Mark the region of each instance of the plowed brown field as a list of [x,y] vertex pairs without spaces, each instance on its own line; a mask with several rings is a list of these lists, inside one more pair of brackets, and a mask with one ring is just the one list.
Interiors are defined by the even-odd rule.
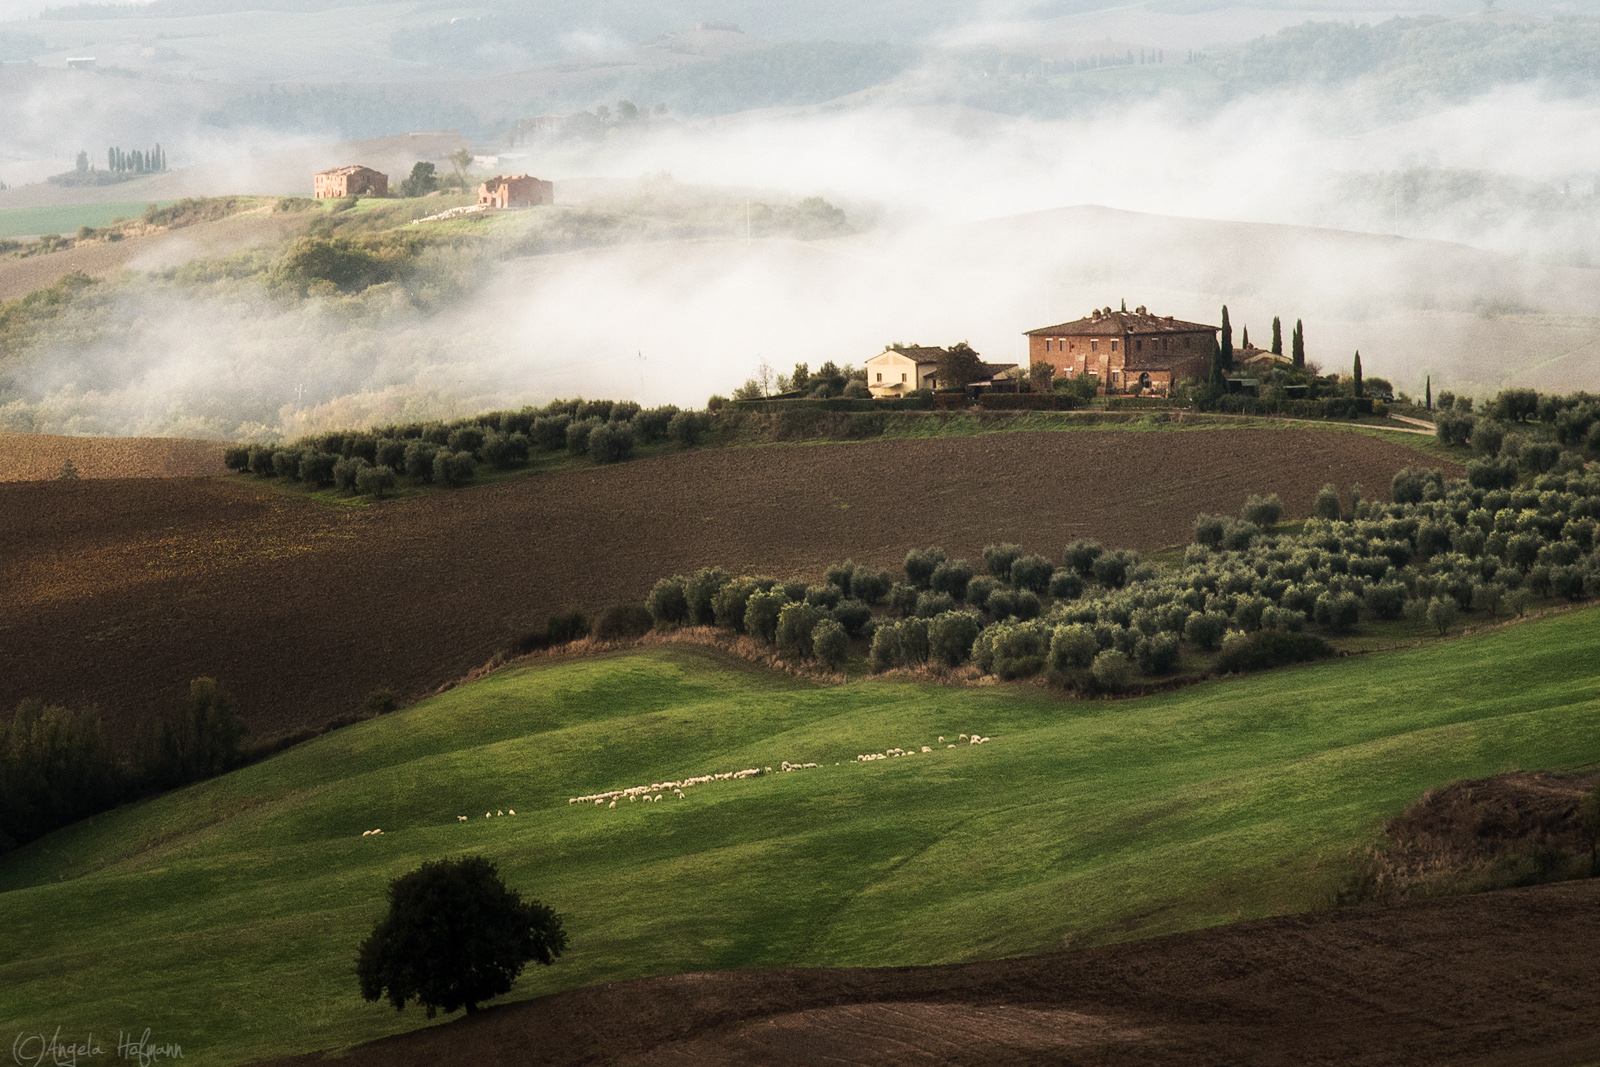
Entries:
[[1230,429],[1193,432],[1074,431],[924,440],[705,450],[350,509],[335,508],[244,478],[0,483],[0,708],[27,697],[98,706],[117,734],[174,701],[194,676],[213,675],[234,693],[258,735],[318,724],[352,711],[374,687],[418,695],[483,663],[514,634],[571,605],[595,611],[620,598],[640,598],[658,577],[715,563],[737,572],[819,576],[826,563],[847,557],[888,567],[916,545],[940,544],[955,555],[976,558],[985,543],[1008,539],[1053,556],[1074,537],[1142,549],[1184,542],[1199,510],[1235,512],[1250,492],[1279,493],[1290,515],[1305,515],[1324,481],[1384,491],[1394,471],[1420,459],[1403,445],[1347,432]]
[[600,1063],[645,1067],[953,1064],[974,1067],[1026,1065],[1161,1065],[1251,1067],[1258,1065],[1582,1067],[1600,1060],[1600,881],[1586,881],[1388,907],[1268,919],[1142,941],[1038,957],[938,967],[739,971],[651,978],[543,997],[358,1047],[336,1062],[314,1054],[275,1062],[282,1067],[334,1062],[350,1067],[429,1067],[441,1063],[522,1067]]
[[202,476],[226,473],[223,461],[225,443],[181,438],[109,438],[0,433],[0,481],[54,480],[69,459],[81,478],[105,479]]

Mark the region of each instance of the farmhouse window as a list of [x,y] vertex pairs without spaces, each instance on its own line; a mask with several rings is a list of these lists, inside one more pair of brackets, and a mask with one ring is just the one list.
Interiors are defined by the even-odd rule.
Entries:
[[1136,341],[1136,351],[1142,352],[1142,340]]
[[881,383],[883,379],[883,375],[880,371],[876,376],[876,381]]
[[1111,351],[1114,352],[1118,351],[1118,340],[1111,340]]
[[907,375],[904,373],[902,373],[901,378],[901,382],[904,383],[907,381]]
[[1098,351],[1098,340],[1090,340],[1090,348],[1092,352]]

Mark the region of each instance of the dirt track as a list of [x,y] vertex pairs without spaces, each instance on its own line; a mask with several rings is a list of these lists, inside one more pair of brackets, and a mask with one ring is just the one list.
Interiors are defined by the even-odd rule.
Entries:
[[1235,512],[1249,492],[1278,492],[1289,515],[1306,514],[1325,480],[1384,493],[1394,470],[1419,460],[1409,449],[1363,435],[1299,430],[1221,430],[1189,433],[1098,431],[700,451],[358,508],[332,508],[246,478],[0,483],[0,709],[27,697],[98,706],[116,735],[176,700],[191,678],[213,674],[234,694],[259,735],[315,724],[352,712],[379,685],[417,696],[481,664],[520,630],[572,605],[594,612],[619,599],[641,597],[657,577],[717,563],[731,571],[818,577],[828,562],[845,558],[893,567],[911,546],[938,544],[974,560],[985,543],[1009,539],[1051,555],[1079,536],[1141,549],[1185,542],[1197,511]]
[[[338,1062],[346,1067],[428,1067],[443,1062],[495,1067],[607,1063],[632,1067],[835,1064],[880,1067],[917,1064],[992,1065],[1260,1065],[1584,1067],[1600,1057],[1600,881],[1584,881],[1414,904],[1270,919],[1138,942],[1030,958],[929,968],[738,971],[650,978],[515,1003],[357,1048]],[[316,1054],[277,1061],[277,1067],[325,1062]]]

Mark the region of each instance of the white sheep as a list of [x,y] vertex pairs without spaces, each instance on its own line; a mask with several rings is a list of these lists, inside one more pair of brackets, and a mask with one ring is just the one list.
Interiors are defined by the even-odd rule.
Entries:
[[468,820],[466,816],[462,815],[458,815],[458,822],[467,822]]
[[609,803],[608,808],[616,808],[616,801],[614,800]]
[[931,747],[925,745],[921,747],[921,753],[928,753],[932,752]]
[[362,836],[370,836],[372,832],[371,830],[370,830],[362,832]]
[[496,815],[504,816],[505,813],[504,810],[498,810]]
[[938,738],[938,742],[943,743],[945,742],[945,738],[943,736],[939,736]]
[[516,813],[515,813],[514,809],[507,809],[510,816],[515,816]]

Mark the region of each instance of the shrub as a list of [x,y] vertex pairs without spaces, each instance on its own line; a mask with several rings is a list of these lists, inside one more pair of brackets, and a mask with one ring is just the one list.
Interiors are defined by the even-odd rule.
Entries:
[[667,405],[639,412],[632,420],[636,434],[640,442],[647,444],[665,440],[668,435],[670,425],[674,417],[679,414],[679,409],[672,405]]
[[[1517,482],[1518,465],[1489,459],[1471,461],[1465,466],[1468,483],[1475,489],[1489,490],[1513,488]],[[1523,449],[1523,456],[1527,455],[1530,449]]]
[[776,587],[767,591],[752,593],[747,600],[744,623],[746,634],[770,644],[775,644],[780,613],[790,600],[781,588]]
[[934,569],[929,580],[930,588],[936,592],[947,594],[957,600],[965,599],[969,584],[973,577],[972,570],[966,560],[946,560],[939,563]]
[[1129,572],[1136,563],[1138,558],[1136,554],[1120,550],[1109,553],[1103,553],[1092,562],[1091,571],[1095,580],[1108,588],[1120,588],[1126,583]]
[[1020,545],[1009,543],[987,545],[982,552],[985,565],[990,575],[1002,582],[1009,582],[1012,563],[1021,556]]
[[1048,596],[1058,600],[1072,600],[1082,596],[1084,588],[1083,578],[1073,569],[1063,569],[1055,572],[1051,577],[1048,588]]
[[394,438],[383,438],[376,443],[374,464],[388,466],[398,472],[403,471],[405,467],[405,453],[408,442]]
[[952,668],[959,666],[970,658],[973,645],[981,629],[978,619],[972,613],[951,611],[939,615],[929,620],[927,629],[930,658]]
[[844,628],[847,635],[853,639],[861,637],[865,627],[872,617],[871,609],[862,601],[854,599],[843,599],[833,609],[832,615]]
[[1368,612],[1373,618],[1383,620],[1397,620],[1403,616],[1407,593],[1406,585],[1396,582],[1382,582],[1367,585],[1363,593],[1363,601]]
[[1049,653],[1053,630],[1043,626],[1020,624],[1010,625],[1002,624],[994,627],[991,634],[992,672],[1004,680],[1012,680],[1031,677],[1044,670]]
[[1080,623],[1056,627],[1051,637],[1050,650],[1050,663],[1055,670],[1084,670],[1090,668],[1100,647],[1093,631]]
[[454,429],[449,434],[446,441],[446,445],[452,452],[478,452],[485,442],[485,433],[482,427],[474,426],[466,426]]
[[1037,595],[1046,593],[1054,570],[1053,564],[1043,557],[1035,555],[1026,555],[1015,559],[1011,564],[1010,573],[1013,586],[1019,590],[1027,590]]
[[1270,494],[1265,498],[1251,493],[1241,511],[1241,517],[1247,522],[1261,528],[1270,528],[1280,521],[1282,510],[1281,502],[1277,494]]
[[645,605],[656,627],[661,628],[685,623],[689,616],[689,607],[685,587],[687,580],[682,575],[658,579],[646,599]]
[[247,471],[249,467],[250,449],[245,446],[224,448],[224,463],[226,468],[238,472]]
[[595,634],[602,640],[611,641],[635,639],[650,631],[654,621],[649,611],[643,604],[625,603],[613,606],[602,616]]
[[427,482],[432,478],[438,447],[425,441],[414,440],[406,443],[404,450],[403,468],[407,476],[418,482]]
[[897,582],[890,588],[888,596],[888,605],[891,612],[902,617],[909,617],[915,614],[917,603],[920,595],[916,587],[903,583]]
[[1440,410],[1435,417],[1436,436],[1441,442],[1450,446],[1460,447],[1467,443],[1475,426],[1476,420],[1472,415],[1462,412]]
[[911,666],[916,666],[926,663],[929,657],[928,625],[927,620],[912,618],[896,624],[900,654],[904,663]]
[[969,606],[982,610],[987,607],[988,601],[994,592],[1000,588],[1000,584],[995,578],[984,575],[975,577],[969,582],[966,592],[966,601]]
[[837,563],[830,566],[825,573],[825,581],[839,589],[843,596],[848,597],[852,594],[851,582],[856,566],[852,560],[848,559],[842,563]]
[[1219,612],[1194,612],[1185,623],[1184,637],[1197,647],[1209,651],[1217,649],[1227,629],[1228,617]]
[[573,420],[566,425],[566,447],[569,454],[575,456],[582,456],[589,453],[589,439],[594,430],[604,424],[601,420],[594,418]]
[[1303,630],[1306,616],[1303,612],[1297,611],[1282,607],[1270,607],[1263,612],[1262,621],[1262,628],[1290,632],[1299,632]]
[[629,423],[641,412],[641,405],[631,400],[613,403],[609,413],[609,421],[616,423]]
[[1506,433],[1505,425],[1484,417],[1476,422],[1470,435],[1470,444],[1474,452],[1482,456],[1494,457],[1499,455]]
[[321,487],[332,483],[334,466],[338,458],[329,453],[315,450],[306,450],[301,456],[298,474],[301,482],[314,487]]
[[1168,673],[1175,669],[1179,661],[1180,653],[1180,642],[1176,634],[1163,632],[1139,639],[1136,648],[1135,656],[1140,670],[1147,675],[1154,676]]
[[567,446],[567,430],[572,420],[567,413],[549,416],[540,416],[533,421],[529,434],[530,442],[541,451],[552,452],[561,450]]
[[1193,525],[1193,542],[1208,548],[1216,549],[1221,546],[1226,521],[1222,516],[1202,514],[1196,516]]
[[549,646],[567,644],[588,636],[591,632],[591,626],[587,616],[580,611],[574,610],[563,614],[550,617],[547,621],[545,635]]
[[1068,544],[1063,551],[1063,565],[1086,578],[1091,575],[1093,566],[1103,553],[1102,548],[1098,542],[1079,540]]
[[945,559],[944,551],[940,548],[935,547],[926,549],[911,549],[904,559],[903,568],[907,582],[915,588],[920,590],[929,588],[933,572]]
[[371,690],[363,701],[362,711],[368,718],[390,713],[399,706],[399,695],[392,690],[385,688]]
[[1264,597],[1252,595],[1240,596],[1232,614],[1232,621],[1241,631],[1253,632],[1262,628],[1262,618],[1266,609],[1272,604]]
[[710,427],[710,419],[708,415],[692,412],[678,412],[671,417],[667,427],[667,437],[683,447],[692,447],[700,442]]
[[1352,593],[1347,592],[1337,594],[1326,592],[1318,596],[1314,606],[1314,617],[1317,623],[1337,633],[1347,632],[1358,623],[1361,600]]
[[1426,613],[1427,622],[1436,628],[1442,637],[1456,621],[1460,612],[1459,606],[1453,597],[1435,597],[1429,601]]
[[1120,692],[1127,687],[1130,675],[1128,659],[1122,652],[1113,649],[1102,652],[1095,657],[1091,669],[1095,681],[1105,690],[1111,692]]
[[281,450],[274,453],[272,459],[273,469],[275,476],[292,480],[297,480],[299,471],[300,457],[299,452]]
[[714,598],[718,592],[730,582],[729,575],[719,567],[703,568],[691,577],[683,578],[683,593],[685,601],[685,619],[690,625],[705,626],[713,625],[715,621]]
[[822,618],[815,625],[809,638],[815,658],[830,670],[841,670],[847,661],[849,653],[849,639],[843,626],[838,622],[829,618]]
[[874,633],[869,653],[869,662],[872,671],[879,672],[899,666],[903,663],[900,648],[898,624],[886,624],[878,627]]
[[589,433],[588,446],[590,456],[596,463],[605,464],[624,461],[632,457],[634,446],[634,437],[631,424],[624,422],[609,422],[595,426]]
[[737,632],[743,631],[748,600],[751,595],[762,590],[762,585],[756,580],[745,576],[728,582],[716,590],[711,601],[713,622],[717,626]]
[[390,466],[363,466],[356,472],[355,483],[358,492],[382,500],[385,491],[394,489],[397,484],[396,474]]
[[597,419],[603,422],[611,419],[612,412],[615,405],[612,400],[591,400],[587,401],[580,401],[574,416],[579,419]]
[[1264,629],[1237,642],[1230,642],[1228,649],[1215,661],[1218,671],[1237,673],[1266,669],[1287,664],[1310,661],[1331,656],[1334,650],[1321,638],[1299,632],[1279,629]]
[[470,453],[464,452],[451,453],[448,449],[442,449],[435,455],[433,474],[434,483],[447,487],[455,487],[469,483],[475,475],[475,464]]
[[869,605],[881,602],[889,593],[892,585],[889,575],[886,571],[857,568],[851,575],[851,595]]
[[1341,507],[1337,489],[1331,484],[1325,484],[1317,495],[1314,506],[1314,514],[1318,518],[1330,521],[1339,521],[1342,517]]
[[274,475],[273,458],[276,449],[271,446],[254,445],[249,448],[247,465],[250,472],[261,477],[270,477]]
[[1225,522],[1221,543],[1222,548],[1229,551],[1243,552],[1249,548],[1260,532],[1259,528],[1251,522],[1231,519]]
[[336,489],[345,492],[355,492],[357,488],[357,478],[361,471],[369,466],[366,460],[356,457],[342,457],[335,461],[333,468],[333,481]]

